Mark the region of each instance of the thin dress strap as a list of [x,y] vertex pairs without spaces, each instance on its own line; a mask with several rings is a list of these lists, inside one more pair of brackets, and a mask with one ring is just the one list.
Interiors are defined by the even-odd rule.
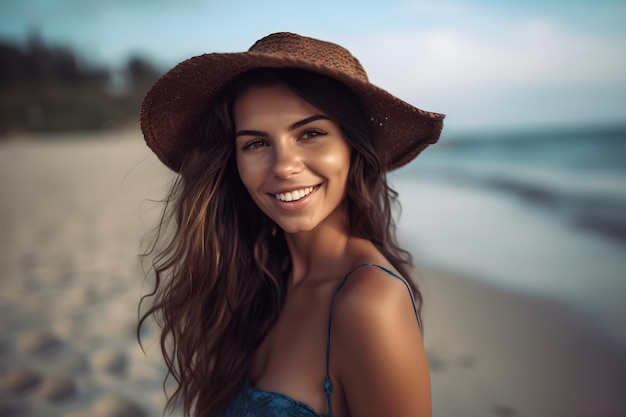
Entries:
[[358,269],[365,266],[371,266],[376,267],[384,271],[403,282],[407,289],[410,296],[420,332],[422,331],[422,326],[417,309],[417,307],[409,285],[404,279],[391,270],[383,266],[370,263],[363,263],[352,269],[342,280],[334,292],[331,302],[329,315],[327,341],[326,348],[326,373],[324,385],[324,391],[326,395],[328,403],[329,412],[328,416],[333,417],[334,416],[332,404],[332,384],[329,373],[329,364],[332,320],[334,303],[337,295],[340,290],[346,282],[349,276]]

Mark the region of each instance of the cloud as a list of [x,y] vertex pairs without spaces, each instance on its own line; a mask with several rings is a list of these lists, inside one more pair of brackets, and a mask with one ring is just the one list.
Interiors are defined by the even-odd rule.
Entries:
[[374,37],[351,40],[351,48],[364,64],[373,80],[396,90],[413,91],[469,88],[515,84],[519,86],[532,85],[591,83],[623,83],[626,79],[626,56],[623,52],[624,39],[616,37],[566,32],[548,19],[533,19],[514,24],[506,31],[495,31],[486,36],[484,29],[480,33],[448,28],[428,30],[380,33]]
[[573,31],[546,17],[532,17],[508,21],[505,29],[500,21],[490,23],[484,15],[480,27],[469,26],[439,25],[430,28],[391,30],[370,36],[355,36],[345,41],[346,46],[360,59],[367,71],[371,81],[404,99],[426,109],[448,113],[448,126],[460,127],[544,125],[625,122],[626,116],[626,56],[623,52],[624,36],[618,33],[600,33],[592,31]]

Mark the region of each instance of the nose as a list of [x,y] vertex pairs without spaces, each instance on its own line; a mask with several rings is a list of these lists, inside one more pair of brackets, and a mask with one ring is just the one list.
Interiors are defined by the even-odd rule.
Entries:
[[297,151],[296,146],[281,144],[275,144],[274,149],[274,157],[272,169],[275,176],[282,179],[287,179],[303,170],[303,163],[301,155]]

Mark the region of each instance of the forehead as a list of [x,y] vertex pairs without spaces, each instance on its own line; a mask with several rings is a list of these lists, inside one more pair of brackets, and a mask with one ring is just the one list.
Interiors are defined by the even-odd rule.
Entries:
[[286,87],[282,85],[276,85],[274,86],[251,87],[244,91],[234,103],[233,112],[235,124],[238,128],[241,124],[268,122],[281,120],[287,122],[293,122],[315,114],[320,114],[325,115],[322,111],[303,99]]

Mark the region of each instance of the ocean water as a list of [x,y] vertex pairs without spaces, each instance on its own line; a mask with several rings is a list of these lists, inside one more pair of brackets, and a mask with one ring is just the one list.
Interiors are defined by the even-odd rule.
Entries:
[[626,126],[574,130],[518,131],[442,137],[440,143],[429,148],[412,163],[389,176],[392,186],[399,192],[402,210],[398,224],[400,241],[413,253],[416,264],[434,266],[511,289],[547,297],[575,308],[584,314],[611,337],[626,347]]

